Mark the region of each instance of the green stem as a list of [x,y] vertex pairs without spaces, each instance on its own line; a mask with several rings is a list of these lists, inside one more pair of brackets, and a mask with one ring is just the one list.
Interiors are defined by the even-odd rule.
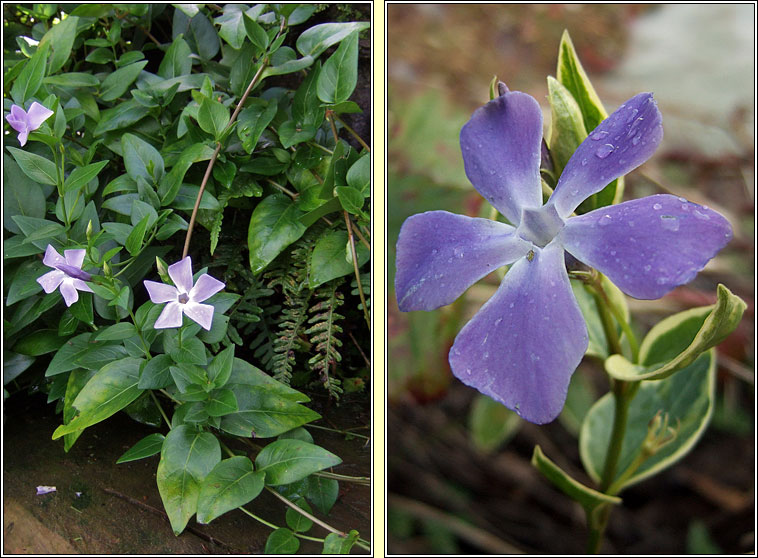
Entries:
[[371,152],[370,148],[363,140],[351,127],[346,124],[342,118],[335,114],[336,119],[340,122],[345,129],[352,135],[367,152]]
[[624,440],[627,424],[629,406],[633,397],[636,392],[637,383],[613,380],[614,410],[614,420],[608,450],[605,461],[600,490],[605,493],[611,485],[613,483]]
[[157,397],[153,391],[154,390],[148,390],[161,415],[165,421],[170,430],[171,428],[171,423],[164,411]]
[[[262,524],[270,528],[275,530],[280,528],[280,527],[257,516],[243,507],[239,507],[238,509],[248,515]],[[295,532],[293,532],[294,535],[305,540],[308,540],[316,542],[323,543],[326,539],[313,537],[305,535]]]

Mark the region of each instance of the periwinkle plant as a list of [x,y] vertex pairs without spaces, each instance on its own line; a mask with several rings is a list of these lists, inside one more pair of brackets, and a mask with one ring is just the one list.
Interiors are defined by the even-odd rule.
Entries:
[[[338,500],[339,481],[366,484],[370,481],[333,472],[340,458],[317,444],[305,426],[320,418],[304,394],[262,370],[261,352],[274,353],[274,343],[248,326],[261,320],[263,302],[249,293],[275,295],[264,288],[262,274],[295,252],[294,245],[308,231],[310,253],[300,250],[295,266],[310,273],[313,288],[328,284],[336,301],[338,284],[355,273],[367,322],[368,310],[360,268],[367,265],[369,250],[357,250],[354,239],[370,222],[364,207],[370,188],[368,145],[341,118],[362,109],[350,99],[358,83],[358,34],[370,27],[368,21],[303,25],[325,5],[50,5],[3,5],[10,22],[6,50],[6,150],[3,168],[6,193],[4,255],[6,264],[5,397],[22,391],[26,377],[40,385],[63,414],[54,435],[68,452],[86,429],[121,411],[160,430],[138,441],[117,463],[159,456],[155,480],[174,534],[182,534],[192,517],[204,524],[237,509],[272,529],[264,551],[296,553],[301,537],[322,543],[325,553],[348,553],[353,546],[370,548],[356,531],[342,532],[312,514],[311,504],[325,517]],[[334,376],[341,355],[336,349],[337,318],[332,307],[301,321],[328,345],[323,374]],[[266,490],[287,505],[286,528],[273,524],[244,507]],[[216,247],[235,257],[216,273],[203,266],[193,274],[193,261],[212,264]],[[316,522],[331,533],[321,539],[304,534]],[[31,366],[39,356],[45,366],[35,380]],[[348,133],[366,149],[360,153],[344,140]],[[210,233],[191,243],[192,230],[202,227]],[[247,244],[237,232],[248,228]],[[316,345],[310,359],[322,357]],[[315,177],[328,176],[329,185]]]
[[[591,340],[585,320],[594,319],[602,324],[605,365],[612,386],[613,406],[603,399],[587,414],[581,435],[582,457],[591,476],[600,482],[599,492],[574,482],[536,448],[533,463],[563,490],[585,506],[591,531],[590,549],[597,552],[611,505],[619,503],[617,492],[686,452],[702,432],[710,415],[711,403],[702,407],[700,399],[668,406],[664,397],[654,401],[650,389],[671,390],[677,372],[700,379],[693,367],[707,357],[713,366],[712,347],[736,327],[745,304],[720,285],[718,305],[697,314],[698,328],[687,330],[674,318],[653,329],[640,346],[633,333],[622,292],[639,299],[656,299],[691,280],[732,238],[731,224],[718,212],[673,195],[660,194],[577,212],[582,204],[652,157],[663,136],[662,116],[651,93],[639,93],[590,130],[577,145],[566,145],[566,127],[583,130],[586,119],[606,114],[564,34],[558,66],[559,83],[550,77],[553,131],[543,143],[542,111],[534,98],[498,83],[491,101],[477,110],[459,133],[466,175],[479,193],[504,216],[507,222],[432,211],[407,218],[398,235],[395,288],[400,311],[432,310],[453,302],[477,281],[500,267],[510,266],[498,289],[458,334],[449,353],[450,369],[458,379],[516,412],[523,419],[539,424],[552,422],[562,411],[572,375],[584,358]],[[541,165],[567,152],[572,154],[559,165],[560,175],[552,190],[541,177]],[[581,281],[594,298],[594,308],[580,307],[570,279]],[[675,337],[675,350],[663,355],[656,353],[656,339],[662,336]],[[648,398],[653,411],[634,405]],[[702,377],[702,389],[709,390],[710,379]],[[699,425],[695,428],[676,426],[687,422]]]

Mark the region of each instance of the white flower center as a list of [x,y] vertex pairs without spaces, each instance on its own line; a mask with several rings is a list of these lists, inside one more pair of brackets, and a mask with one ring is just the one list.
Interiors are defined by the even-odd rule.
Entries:
[[555,208],[552,204],[548,204],[536,209],[526,208],[522,210],[521,221],[517,230],[517,234],[523,239],[528,241],[541,248],[545,247],[558,234],[565,224],[563,220],[558,214]]

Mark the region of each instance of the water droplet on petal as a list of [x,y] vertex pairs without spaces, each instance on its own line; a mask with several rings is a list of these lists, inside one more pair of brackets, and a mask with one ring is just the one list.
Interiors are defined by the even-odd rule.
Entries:
[[607,214],[605,214],[598,220],[598,224],[601,226],[606,226],[612,223],[612,219],[611,215]]
[[674,216],[667,215],[663,215],[659,218],[661,219],[661,224],[663,229],[673,231],[679,231],[679,220]]
[[689,200],[686,200],[686,199],[682,197],[677,197],[678,201],[682,202],[686,202]]
[[647,264],[649,265],[645,265],[644,268],[645,271],[648,272],[651,270],[651,265]]
[[657,284],[662,285],[666,284],[667,283],[667,279],[663,277],[659,277],[656,281]]
[[596,150],[595,154],[598,158],[603,159],[610,155],[614,150],[614,146],[610,144],[605,144]]
[[512,302],[509,304],[509,308],[513,308],[514,307],[514,303]]
[[641,135],[637,135],[631,140],[633,145],[638,145],[641,139]]
[[583,166],[586,166],[588,161],[587,160],[586,158],[583,158],[581,162],[582,167]]
[[695,210],[694,213],[695,217],[702,220],[710,220],[710,218],[707,214],[703,213],[698,210]]
[[591,135],[591,139],[596,141],[601,140],[608,136],[609,132],[601,130],[602,131],[597,131],[592,134]]
[[653,206],[653,208],[654,210],[658,210],[662,209],[662,205],[658,203],[656,203]]
[[615,251],[617,250],[611,250],[610,253],[612,256],[615,256],[617,252]]
[[630,115],[626,121],[627,124],[632,122],[636,116],[638,112],[638,110],[637,109],[633,109],[630,111]]

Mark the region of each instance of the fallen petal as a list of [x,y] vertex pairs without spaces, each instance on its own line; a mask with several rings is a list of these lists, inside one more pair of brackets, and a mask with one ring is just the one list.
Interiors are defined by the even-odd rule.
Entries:
[[37,495],[42,495],[50,493],[58,491],[56,490],[58,489],[54,486],[38,486],[36,487],[37,493]]

